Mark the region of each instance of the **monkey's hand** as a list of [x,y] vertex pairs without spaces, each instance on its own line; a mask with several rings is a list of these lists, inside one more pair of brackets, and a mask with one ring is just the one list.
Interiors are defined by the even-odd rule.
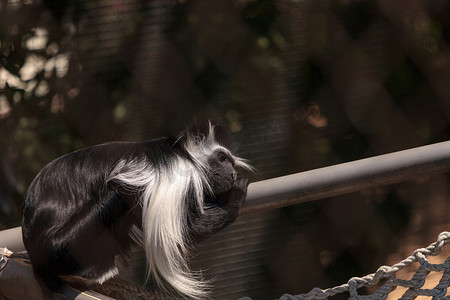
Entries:
[[224,208],[228,210],[229,210],[230,213],[236,213],[238,214],[240,209],[242,206],[246,197],[248,186],[249,184],[248,179],[243,178],[245,179],[240,179],[236,181],[230,190],[229,195],[228,203],[226,204]]
[[193,216],[191,215],[189,219],[190,237],[191,241],[198,242],[208,237],[234,221],[239,216],[239,212],[244,202],[247,193],[248,179],[240,179],[235,182],[230,190],[223,197],[223,206],[211,206],[207,208],[203,214]]

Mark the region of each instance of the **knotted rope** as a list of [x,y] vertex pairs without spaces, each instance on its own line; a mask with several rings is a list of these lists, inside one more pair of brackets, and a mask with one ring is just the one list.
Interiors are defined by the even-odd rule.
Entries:
[[[442,232],[436,241],[426,248],[417,249],[411,256],[392,266],[381,266],[375,273],[362,277],[353,277],[346,284],[323,290],[319,288],[315,288],[306,294],[294,295],[286,294],[280,297],[279,300],[299,300],[326,299],[337,294],[347,292],[351,295],[349,299],[364,300],[386,299],[388,294],[400,286],[408,288],[400,299],[405,300],[414,299],[419,296],[429,296],[433,299],[450,299],[450,296],[445,296],[450,283],[450,256],[442,264],[431,264],[427,259],[428,256],[434,256],[438,255],[446,244],[450,242],[450,232]],[[396,273],[406,267],[417,262],[421,265],[410,280],[396,278]],[[430,272],[441,272],[444,271],[439,283],[433,289],[423,289],[426,278]],[[357,290],[363,287],[369,287],[377,285],[380,281],[387,279],[372,295],[359,295]]]

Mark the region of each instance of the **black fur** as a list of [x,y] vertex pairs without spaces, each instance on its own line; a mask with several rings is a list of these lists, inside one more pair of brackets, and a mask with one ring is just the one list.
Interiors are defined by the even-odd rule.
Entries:
[[[88,280],[97,280],[114,267],[116,257],[125,255],[136,243],[131,236],[133,226],[142,230],[142,204],[139,197],[141,191],[133,187],[124,185],[113,180],[107,181],[109,175],[121,160],[146,159],[156,171],[174,163],[176,157],[180,157],[185,160],[193,160],[185,148],[186,135],[182,134],[178,139],[163,138],[142,143],[126,142],[113,142],[82,149],[56,159],[44,167],[31,184],[26,194],[22,218],[23,240],[35,270],[55,291],[59,282],[55,277],[59,275],[73,275],[80,276]],[[247,179],[237,180],[233,157],[223,157],[224,153],[214,152],[208,160],[210,170],[208,178],[214,193],[204,190],[205,204],[208,208],[203,214],[191,199],[186,199],[189,209],[186,213],[188,244],[192,245],[219,230],[233,221],[238,216],[239,210],[245,198],[248,183]],[[199,129],[194,135],[203,135]]]

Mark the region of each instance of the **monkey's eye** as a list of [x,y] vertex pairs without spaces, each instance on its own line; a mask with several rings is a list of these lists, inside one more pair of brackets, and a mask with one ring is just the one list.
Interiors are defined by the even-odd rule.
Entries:
[[229,160],[228,156],[224,153],[223,152],[219,152],[218,155],[218,160],[221,162],[225,162],[223,161]]

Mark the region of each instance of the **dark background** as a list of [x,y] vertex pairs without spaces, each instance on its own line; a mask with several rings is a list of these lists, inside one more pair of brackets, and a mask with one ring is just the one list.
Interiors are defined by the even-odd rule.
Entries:
[[[0,230],[19,225],[23,196],[27,187],[40,168],[56,157],[80,148],[112,140],[143,140],[165,135],[174,135],[196,118],[212,118],[227,126],[240,144],[239,155],[249,159],[258,170],[255,174],[244,174],[255,181],[447,140],[450,135],[450,2],[443,0],[335,0],[260,0],[216,1],[73,0],[69,1],[1,0],[0,8]],[[204,277],[215,280],[214,297],[220,299],[250,296],[256,299],[269,299],[287,293],[303,293],[316,286],[327,287],[346,282],[351,277],[374,272],[379,265],[395,263],[416,248],[428,245],[449,225],[449,174],[442,174],[394,185],[242,217],[232,226],[201,245],[194,261],[195,267],[205,269]],[[131,281],[142,281],[143,259],[136,253],[136,264],[122,273]]]

